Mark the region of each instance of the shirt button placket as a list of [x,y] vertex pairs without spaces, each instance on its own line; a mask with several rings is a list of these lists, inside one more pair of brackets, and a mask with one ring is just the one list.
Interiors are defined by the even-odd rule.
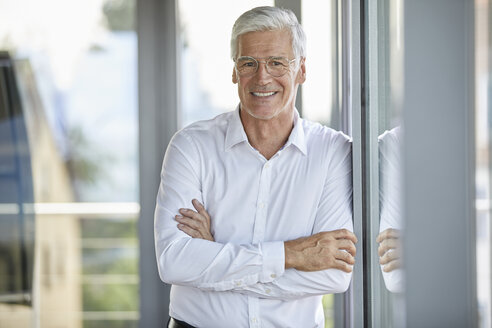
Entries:
[[[259,243],[263,241],[265,236],[265,232],[266,218],[268,210],[268,205],[271,175],[270,173],[271,163],[267,162],[263,165],[261,172],[256,211],[253,238],[253,243]],[[248,296],[249,314],[249,326],[255,328],[261,326],[259,303],[259,299],[256,297]]]
[[266,217],[268,210],[268,204],[270,184],[270,179],[271,175],[270,173],[271,163],[267,162],[263,165],[260,177],[260,182],[258,198],[257,203],[255,224],[253,238],[253,243],[258,243],[263,241],[265,232]]
[[259,302],[258,298],[250,296],[248,296],[249,318],[249,326],[252,328],[260,327],[261,326],[259,316]]

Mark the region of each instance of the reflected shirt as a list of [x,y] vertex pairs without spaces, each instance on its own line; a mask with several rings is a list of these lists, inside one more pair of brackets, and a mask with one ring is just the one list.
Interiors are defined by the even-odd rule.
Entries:
[[[403,236],[402,207],[401,149],[402,145],[401,138],[401,127],[398,126],[389,131],[385,131],[378,139],[379,149],[379,166],[380,190],[379,194],[380,202],[380,233],[387,229],[397,229]],[[389,272],[383,272],[384,265],[380,265],[386,288],[391,292],[398,293],[404,292],[405,278],[403,269],[399,268]]]
[[[239,105],[235,111],[222,114],[213,119],[192,124],[173,135],[164,157],[155,213],[155,244],[159,275],[164,282],[172,284],[170,298],[170,316],[198,327],[324,327],[324,317],[321,299],[323,294],[343,292],[347,289],[352,275],[335,269],[313,272],[303,272],[293,269],[285,269],[284,242],[320,232],[345,228],[352,231],[352,171],[351,144],[348,137],[327,127],[301,119],[296,110],[294,114],[294,126],[284,147],[268,160],[250,145],[240,119]],[[211,229],[215,242],[192,238],[178,229],[174,218],[180,208],[193,208],[191,201],[194,197],[200,201],[211,216]]]

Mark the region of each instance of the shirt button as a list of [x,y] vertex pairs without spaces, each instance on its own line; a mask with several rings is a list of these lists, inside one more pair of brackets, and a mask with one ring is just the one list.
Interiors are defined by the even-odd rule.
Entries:
[[259,205],[260,208],[264,208],[265,205],[264,202],[260,202]]
[[275,279],[277,277],[276,274],[271,274],[271,276],[270,274],[271,278]]
[[241,284],[241,281],[238,281],[234,284],[237,286],[241,286],[242,282]]
[[269,294],[271,293],[271,290],[270,289],[266,289],[266,293]]
[[269,162],[268,164],[267,162],[265,165],[265,169],[266,167],[268,169],[270,166]]

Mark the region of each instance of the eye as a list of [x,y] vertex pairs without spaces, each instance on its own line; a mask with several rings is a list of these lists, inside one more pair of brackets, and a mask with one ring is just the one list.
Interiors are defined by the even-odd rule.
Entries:
[[257,65],[255,60],[251,58],[247,58],[239,58],[237,61],[237,65],[238,69],[254,68]]
[[287,67],[288,65],[288,60],[282,57],[271,57],[269,61],[269,66],[274,67],[279,67],[277,68],[283,67]]

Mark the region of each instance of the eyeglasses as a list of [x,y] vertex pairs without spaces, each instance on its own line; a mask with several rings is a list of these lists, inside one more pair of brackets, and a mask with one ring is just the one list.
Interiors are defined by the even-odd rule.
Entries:
[[243,56],[235,59],[235,67],[237,71],[240,76],[249,76],[254,74],[258,71],[259,63],[265,63],[267,72],[271,75],[275,77],[279,77],[283,75],[290,70],[290,65],[297,59],[295,58],[290,60],[286,58],[282,57],[270,57],[265,60],[261,61],[253,57],[247,56]]

